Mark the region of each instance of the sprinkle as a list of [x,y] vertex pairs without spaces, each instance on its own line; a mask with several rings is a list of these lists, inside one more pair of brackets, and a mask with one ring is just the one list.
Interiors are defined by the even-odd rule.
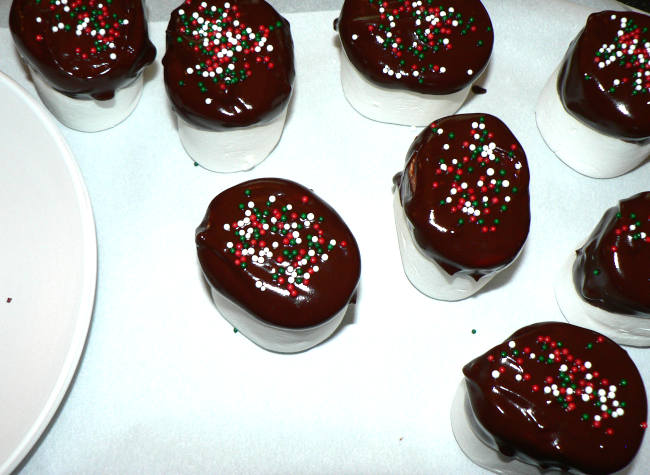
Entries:
[[186,68],[187,75],[196,78],[196,85],[201,93],[207,93],[209,85],[215,85],[222,91],[226,91],[231,86],[245,81],[261,67],[270,70],[275,67],[274,56],[276,48],[272,42],[274,30],[286,28],[281,20],[271,24],[246,24],[240,17],[238,6],[226,3],[223,8],[216,8],[214,5],[210,8],[199,6],[192,12],[179,11],[178,37],[181,43],[187,42],[201,58],[201,64]]
[[[592,367],[591,361],[585,361],[562,342],[545,335],[539,335],[533,339],[539,350],[540,356],[536,357],[531,347],[525,346],[526,342],[508,341],[498,347],[494,353],[489,353],[487,359],[490,363],[488,370],[494,380],[510,371],[517,383],[528,384],[532,392],[541,391],[544,395],[545,404],[557,404],[568,414],[580,408],[574,415],[581,421],[591,421],[591,427],[609,435],[613,434],[610,420],[625,416],[625,403],[620,399],[627,383],[613,384],[596,371],[589,373],[587,366]],[[540,370],[527,372],[527,366],[540,365]],[[536,381],[530,375],[542,373],[546,375]],[[523,360],[523,353],[531,355],[528,360]],[[508,364],[512,361],[516,361],[518,365]]]
[[[77,46],[72,53],[85,60],[91,55],[101,54],[115,48],[116,38],[126,37],[128,32],[124,30],[129,24],[128,19],[119,18],[117,14],[111,11],[111,1],[102,2],[62,1],[51,1],[48,10],[49,19],[52,25],[50,29],[53,34],[58,34],[64,32],[72,32],[79,37],[87,37],[91,39],[88,43],[88,47]],[[119,55],[114,51],[107,56],[111,60],[116,61]],[[39,16],[33,20],[39,24],[43,23],[43,17]],[[43,41],[43,35],[39,33],[34,37],[38,41]],[[110,22],[105,21],[110,18]]]
[[[615,37],[609,42],[605,42],[594,54],[594,62],[600,70],[614,68],[610,76],[618,73],[621,76],[613,78],[610,86],[606,85],[605,91],[611,94],[616,94],[620,89],[625,94],[633,95],[650,93],[650,79],[648,75],[650,71],[650,44],[649,37],[644,35],[647,31],[636,24],[633,19],[625,17],[618,18],[614,14],[609,19],[619,27]],[[599,88],[603,88],[597,75],[585,74],[584,79],[588,81],[592,80]]]
[[[424,83],[423,74],[445,74],[448,69],[439,63],[431,63],[432,59],[445,61],[445,52],[453,49],[458,41],[465,35],[478,34],[474,17],[465,18],[461,13],[452,8],[434,7],[421,1],[397,0],[394,10],[384,2],[368,0],[377,10],[378,24],[369,25],[367,30],[376,43],[398,60],[403,71],[396,71],[386,64],[381,73],[399,80],[412,76],[419,83]],[[402,31],[413,31],[415,38],[402,36]],[[483,45],[483,39],[473,40],[474,44]],[[355,33],[350,37],[354,42],[359,36]]]
[[[243,191],[244,198],[237,208],[244,215],[235,221],[223,223],[223,230],[229,235],[225,247],[235,266],[239,266],[255,278],[255,287],[262,292],[270,285],[293,297],[297,297],[310,286],[315,274],[320,270],[318,265],[339,256],[338,249],[347,246],[346,241],[327,236],[327,228],[323,225],[324,219],[308,209],[304,209],[310,201],[309,197],[301,197],[299,205],[291,202],[278,203],[279,199],[275,194],[268,195],[265,200],[257,201],[253,190],[247,189]],[[260,275],[268,275],[268,281]],[[261,269],[262,274],[258,273],[257,268]]]

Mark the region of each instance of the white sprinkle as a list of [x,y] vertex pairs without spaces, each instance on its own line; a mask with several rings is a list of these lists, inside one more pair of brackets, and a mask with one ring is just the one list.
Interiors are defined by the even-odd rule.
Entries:
[[499,378],[500,374],[501,373],[497,370],[493,370],[491,374],[494,379],[495,379]]
[[209,105],[210,103],[211,105],[212,99],[210,98],[206,98],[205,101],[205,103]]

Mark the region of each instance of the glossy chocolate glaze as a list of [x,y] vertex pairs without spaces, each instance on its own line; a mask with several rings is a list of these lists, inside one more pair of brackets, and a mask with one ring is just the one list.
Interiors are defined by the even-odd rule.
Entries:
[[479,76],[486,66],[490,57],[493,45],[493,32],[489,15],[479,0],[457,0],[442,2],[431,0],[423,0],[421,6],[413,7],[411,0],[345,0],[338,20],[338,29],[342,45],[351,63],[369,80],[383,87],[405,89],[428,94],[448,94],[461,90]]
[[628,141],[650,141],[650,54],[650,16],[633,12],[605,11],[589,15],[585,28],[569,46],[558,79],[557,87],[559,96],[566,110],[577,119],[604,134]]
[[417,244],[422,252],[438,263],[451,275],[461,271],[478,278],[482,275],[501,269],[513,261],[520,251],[528,235],[530,220],[529,191],[529,172],[525,154],[520,144],[504,123],[490,114],[464,114],[442,118],[424,129],[416,138],[408,151],[405,169],[399,181],[400,198]]
[[573,279],[576,290],[584,300],[591,304],[612,312],[646,317],[650,318],[650,192],[643,192],[619,202],[618,206],[608,209],[582,248],[576,251],[576,257],[573,267]]
[[250,125],[271,120],[281,112],[290,99],[295,74],[292,38],[288,21],[263,0],[244,0],[229,2],[225,0],[208,0],[206,8],[202,6],[203,0],[188,0],[172,12],[167,31],[167,50],[163,59],[165,84],[174,109],[187,121],[201,128],[213,130]]
[[[263,178],[245,182],[223,191],[211,202],[204,219],[195,233],[198,255],[204,274],[210,284],[252,314],[267,322],[284,327],[295,328],[314,326],[329,319],[349,302],[357,286],[360,275],[360,256],[357,244],[351,232],[336,212],[310,190],[294,182],[277,178]],[[255,255],[240,255],[246,249],[252,249]],[[251,211],[252,216],[246,217],[246,211]],[[248,234],[240,237],[241,230]],[[295,273],[292,284],[291,272]]]
[[98,0],[68,0],[65,4],[48,0],[14,0],[11,7],[9,23],[16,46],[23,59],[34,69],[41,73],[47,82],[56,90],[71,97],[83,99],[91,97],[98,100],[108,100],[112,98],[116,90],[131,83],[145,66],[153,62],[157,51],[148,38],[148,30],[142,3],[138,0],[113,0],[109,2]]
[[641,443],[647,419],[647,401],[643,382],[637,369],[625,350],[609,339],[595,332],[565,323],[547,322],[527,326],[517,331],[504,342],[466,365],[463,371],[473,414],[494,448],[506,455],[516,457],[544,468],[555,467],[597,474],[611,473],[627,465],[635,455]]

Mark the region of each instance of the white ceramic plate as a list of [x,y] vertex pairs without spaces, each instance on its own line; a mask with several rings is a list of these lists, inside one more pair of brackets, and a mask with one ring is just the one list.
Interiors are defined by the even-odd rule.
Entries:
[[96,285],[97,251],[94,221],[87,191],[78,167],[66,143],[47,112],[19,86],[0,72],[0,473],[10,472],[23,458],[38,440],[58,408],[72,379],[84,347],[92,313]]

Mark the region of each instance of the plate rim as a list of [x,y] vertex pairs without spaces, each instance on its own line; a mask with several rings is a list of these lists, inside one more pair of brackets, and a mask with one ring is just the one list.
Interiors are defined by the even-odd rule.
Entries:
[[41,104],[11,77],[0,71],[0,88],[5,87],[22,101],[36,116],[46,132],[56,144],[63,166],[70,176],[74,195],[76,196],[80,215],[80,226],[82,230],[82,271],[84,277],[80,288],[81,294],[72,337],[72,342],[66,353],[60,371],[40,412],[19,443],[5,460],[0,460],[0,473],[10,473],[19,466],[41,439],[65,399],[81,361],[88,337],[93,314],[97,284],[98,256],[96,225],[89,195],[80,169],[69,146],[51,115]]

